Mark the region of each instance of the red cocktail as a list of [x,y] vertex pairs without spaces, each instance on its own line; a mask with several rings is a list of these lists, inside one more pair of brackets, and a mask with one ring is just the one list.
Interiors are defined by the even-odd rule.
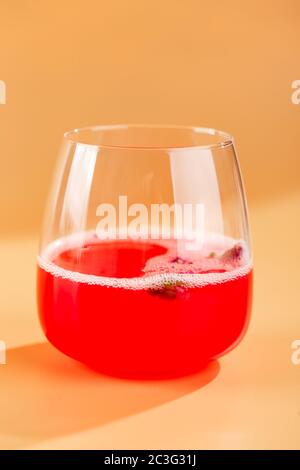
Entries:
[[219,357],[237,345],[245,332],[249,321],[252,285],[252,260],[244,192],[232,137],[224,132],[203,128],[132,125],[114,125],[77,129],[65,134],[45,216],[38,259],[38,299],[40,319],[47,337],[59,350],[99,371],[122,377],[153,378],[179,376],[199,370],[211,359]]
[[208,360],[219,356],[236,345],[241,338],[247,325],[251,298],[252,272],[246,245],[229,239],[216,237],[207,240],[200,253],[178,253],[176,241],[137,241],[129,240],[101,241],[94,235],[89,234],[78,244],[75,237],[59,241],[47,247],[41,257],[38,275],[38,293],[40,318],[47,337],[58,349],[100,371],[121,376],[138,377],[164,377],[189,373],[200,369]]

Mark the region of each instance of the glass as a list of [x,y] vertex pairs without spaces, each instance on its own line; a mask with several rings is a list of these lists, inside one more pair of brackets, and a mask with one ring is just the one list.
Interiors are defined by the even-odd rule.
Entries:
[[78,129],[65,134],[45,216],[38,259],[37,291],[40,320],[47,338],[59,350],[101,372],[122,377],[143,378],[161,378],[178,376],[198,371],[210,360],[222,356],[237,345],[245,333],[249,319],[252,290],[252,262],[244,192],[232,137],[225,133],[211,129],[182,127],[113,125]]

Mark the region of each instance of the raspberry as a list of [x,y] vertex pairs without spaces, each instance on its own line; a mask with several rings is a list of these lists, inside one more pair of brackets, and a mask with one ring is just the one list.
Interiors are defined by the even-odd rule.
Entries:
[[239,263],[242,259],[243,255],[243,248],[241,244],[236,244],[231,248],[227,250],[222,254],[220,258],[223,262],[233,264]]
[[162,286],[158,288],[153,289],[149,289],[149,293],[152,295],[159,296],[167,300],[182,299],[186,299],[189,295],[187,288],[185,288],[182,284],[178,282],[179,283],[167,283]]

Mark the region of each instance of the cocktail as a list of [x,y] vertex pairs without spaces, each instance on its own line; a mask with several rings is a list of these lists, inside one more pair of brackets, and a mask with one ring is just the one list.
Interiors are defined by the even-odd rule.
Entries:
[[155,126],[130,126],[103,126],[71,131],[65,135],[45,217],[38,262],[38,303],[41,322],[48,340],[61,351],[99,371],[116,376],[138,378],[162,378],[178,376],[198,371],[210,360],[221,356],[236,346],[245,333],[249,320],[252,286],[252,263],[244,193],[232,137],[223,132],[202,128]]

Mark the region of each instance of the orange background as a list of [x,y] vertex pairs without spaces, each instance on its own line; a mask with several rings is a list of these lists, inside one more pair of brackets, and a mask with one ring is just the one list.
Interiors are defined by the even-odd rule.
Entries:
[[300,5],[297,0],[275,0],[244,2],[236,0],[207,2],[199,0],[176,1],[172,0],[55,0],[51,1],[23,0],[0,0],[0,78],[7,84],[7,106],[0,106],[0,139],[1,173],[0,197],[1,231],[35,231],[39,227],[46,193],[62,133],[70,128],[103,123],[136,123],[189,124],[219,128],[234,134],[250,202],[299,188],[299,142],[300,107],[291,103],[291,83],[299,77],[299,25]]
[[[291,343],[300,337],[299,297],[300,173],[300,106],[291,103],[292,82],[299,78],[300,3],[296,0],[237,1],[165,0],[0,0],[0,78],[7,84],[7,105],[0,105],[0,211],[1,217],[0,238],[0,338],[8,345],[7,364],[0,367],[0,448],[300,448],[300,367],[291,363]],[[35,263],[38,231],[50,178],[63,130],[93,124],[128,122],[209,126],[231,132],[235,137],[249,201],[255,263],[255,284],[253,313],[249,331],[239,347],[208,370],[187,378],[156,383],[127,382],[95,375],[57,352],[45,342],[37,320],[35,301]]]

